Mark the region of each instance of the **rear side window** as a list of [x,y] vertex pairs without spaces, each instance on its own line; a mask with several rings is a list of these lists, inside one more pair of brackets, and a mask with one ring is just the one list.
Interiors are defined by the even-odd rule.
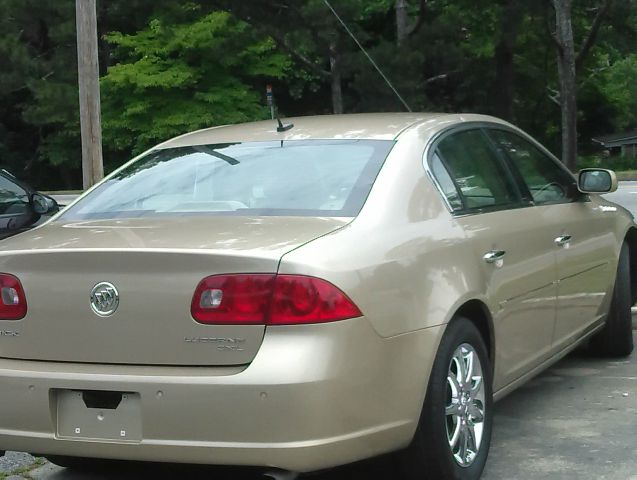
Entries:
[[[471,210],[479,209],[500,208],[511,206],[520,202],[517,189],[507,169],[497,157],[488,140],[481,131],[476,129],[457,132],[445,137],[438,145],[436,153],[441,159],[445,167],[460,193],[464,209]],[[448,199],[453,207],[452,198],[453,192],[449,189]],[[438,174],[437,178],[441,185],[446,181]]]
[[577,185],[574,177],[558,165],[549,157],[531,143],[512,132],[501,130],[489,129],[488,133],[502,153],[508,156],[520,173],[536,205],[569,202],[574,200],[577,196]]
[[178,215],[233,215],[356,216],[362,207],[386,157],[395,142],[376,140],[309,140],[300,141],[252,142],[181,147],[154,151],[120,171],[63,214],[62,220]]
[[455,211],[462,210],[463,206],[462,200],[459,195],[458,190],[448,172],[443,165],[438,153],[434,153],[431,160],[431,167],[432,173],[438,183],[441,191],[445,196],[452,210]]

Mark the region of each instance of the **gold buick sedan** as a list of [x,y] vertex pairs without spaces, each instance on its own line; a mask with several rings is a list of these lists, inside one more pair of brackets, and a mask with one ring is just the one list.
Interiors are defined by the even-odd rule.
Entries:
[[546,149],[514,126],[489,116],[436,114],[375,114],[293,118],[287,126],[271,121],[204,129],[162,143],[124,165],[47,223],[0,244],[0,449],[35,452],[63,466],[86,465],[101,458],[264,467],[277,476],[319,470],[394,451],[403,478],[479,479],[487,458],[493,419],[493,403],[584,342],[595,355],[626,356],[632,351],[630,308],[637,295],[637,228],[629,212],[597,195],[618,188],[614,172],[587,168],[575,178]]

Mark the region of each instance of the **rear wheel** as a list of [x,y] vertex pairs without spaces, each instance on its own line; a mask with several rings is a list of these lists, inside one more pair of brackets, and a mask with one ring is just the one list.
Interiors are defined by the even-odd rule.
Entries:
[[407,479],[420,479],[478,480],[484,468],[490,444],[492,421],[492,379],[491,368],[485,344],[479,331],[470,320],[460,317],[452,321],[442,339],[431,373],[426,397],[418,428],[411,445],[403,452],[401,465]]
[[603,356],[620,357],[629,355],[633,349],[631,302],[630,255],[628,245],[624,243],[621,248],[613,294],[605,327],[591,339],[590,348],[592,353]]

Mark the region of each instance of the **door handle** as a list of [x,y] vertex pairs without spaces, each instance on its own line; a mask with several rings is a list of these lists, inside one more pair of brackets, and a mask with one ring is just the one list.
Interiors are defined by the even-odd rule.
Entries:
[[564,246],[568,244],[571,240],[572,239],[571,235],[562,235],[557,237],[554,241],[556,245],[560,246]]
[[486,262],[487,263],[491,264],[503,259],[506,253],[506,251],[502,250],[493,250],[488,252],[483,255],[483,258]]

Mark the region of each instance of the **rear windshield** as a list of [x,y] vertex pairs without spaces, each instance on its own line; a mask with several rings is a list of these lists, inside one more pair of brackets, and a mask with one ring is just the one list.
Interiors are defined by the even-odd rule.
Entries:
[[306,216],[356,216],[362,207],[377,175],[394,142],[375,140],[312,140],[298,141],[253,142],[193,146],[156,150],[127,166],[65,212],[61,217],[66,220],[139,217],[193,214],[221,215]]

